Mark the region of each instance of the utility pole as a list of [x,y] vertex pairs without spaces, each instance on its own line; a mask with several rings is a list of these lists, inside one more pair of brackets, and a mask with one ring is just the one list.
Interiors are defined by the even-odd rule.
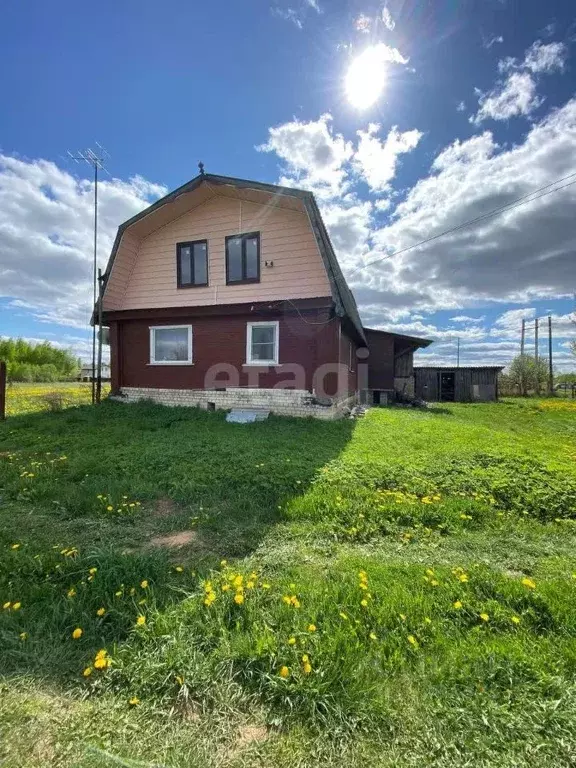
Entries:
[[525,318],[523,318],[521,324],[521,348],[520,353],[522,357],[524,356],[525,352],[525,338],[526,326],[526,322]]
[[68,157],[78,163],[84,161],[93,168],[94,174],[94,219],[93,242],[93,258],[92,281],[93,292],[92,311],[91,315],[92,319],[92,366],[91,371],[92,393],[92,404],[95,404],[97,400],[96,392],[97,388],[96,383],[96,319],[95,314],[98,289],[97,288],[97,255],[98,233],[98,170],[104,170],[104,163],[108,153],[96,142],[97,150],[95,151],[90,148],[79,152],[75,155],[68,151]]
[[538,371],[539,355],[539,319],[537,316],[535,319],[535,362],[536,384],[536,393],[540,395],[539,369]]
[[[98,295],[97,310],[98,332],[98,343],[97,366],[95,401],[99,405],[101,401],[101,392],[102,378],[101,374],[102,368],[102,352],[103,340],[102,336],[103,332],[102,323],[102,316],[103,310],[102,303],[104,283],[101,269],[99,267],[98,272]],[[95,327],[96,323],[96,316],[93,320]]]
[[552,331],[552,318],[550,314],[548,317],[548,335],[549,357],[548,387],[549,393],[551,395],[553,395],[554,386],[553,375],[553,354]]

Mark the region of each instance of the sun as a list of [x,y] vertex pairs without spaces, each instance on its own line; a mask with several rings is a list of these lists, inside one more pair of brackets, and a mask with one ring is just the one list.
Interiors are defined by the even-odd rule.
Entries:
[[359,109],[365,109],[373,105],[378,99],[385,88],[387,77],[386,61],[380,46],[376,45],[367,48],[354,59],[351,63],[345,77],[345,90],[347,98],[351,105]]

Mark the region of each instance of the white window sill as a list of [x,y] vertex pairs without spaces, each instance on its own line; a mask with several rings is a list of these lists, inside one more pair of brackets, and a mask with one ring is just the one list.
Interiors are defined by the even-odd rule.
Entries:
[[160,361],[156,362],[150,362],[146,365],[151,366],[193,366],[194,364],[193,362],[185,361]]
[[243,364],[243,367],[277,367],[281,364],[275,361],[260,361],[258,362],[247,362]]

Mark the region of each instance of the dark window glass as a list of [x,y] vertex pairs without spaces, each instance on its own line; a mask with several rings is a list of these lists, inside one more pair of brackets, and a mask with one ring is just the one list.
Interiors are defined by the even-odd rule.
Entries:
[[207,246],[207,241],[198,241],[187,243],[177,243],[177,269],[178,287],[199,286],[208,285]]
[[154,353],[153,358],[155,362],[187,361],[191,356],[189,346],[189,330],[185,327],[180,328],[158,328],[154,329]]
[[260,278],[260,245],[258,233],[249,233],[226,238],[226,257],[227,283],[246,282],[258,282]]
[[249,362],[264,361],[269,362],[275,360],[276,352],[276,336],[278,328],[276,325],[254,325],[250,327],[251,334],[250,341],[250,358]]
[[242,238],[230,238],[227,242],[228,282],[240,281],[243,280],[242,249]]

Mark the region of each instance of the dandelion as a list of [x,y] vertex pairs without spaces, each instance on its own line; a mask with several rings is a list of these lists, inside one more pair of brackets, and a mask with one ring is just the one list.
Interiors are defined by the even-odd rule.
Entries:
[[407,639],[410,644],[411,645],[415,648],[419,647],[418,646],[418,642],[414,636],[412,635],[408,635]]
[[11,603],[10,601],[3,603],[3,609],[6,610],[10,609],[11,605]]
[[530,578],[526,577],[524,578],[523,578],[521,583],[526,587],[530,589],[535,589],[536,587],[536,583]]
[[221,560],[220,565],[223,569],[224,568],[227,566],[227,560],[223,559],[224,560]]
[[145,625],[146,621],[146,617],[143,615],[141,614],[137,616],[136,623],[137,626],[141,626]]
[[128,704],[132,707],[138,706],[140,703],[140,699],[136,696],[134,696],[130,698]]
[[210,606],[216,599],[216,593],[212,591],[207,593],[205,599],[204,598],[204,603],[206,606]]
[[297,597],[294,594],[290,599],[290,604],[295,608],[300,608],[301,604]]
[[512,623],[513,623],[516,625],[520,624],[521,620],[518,616],[512,616],[511,619]]
[[310,624],[307,628],[308,632],[315,632],[317,629],[316,625],[314,624]]
[[310,663],[308,662],[307,662],[303,664],[303,670],[304,674],[309,675],[312,671],[312,667]]
[[14,611],[18,611],[21,607],[21,602],[15,602],[14,604],[13,602],[12,608]]
[[96,654],[95,658],[97,659],[104,658],[107,656],[107,651],[104,649],[100,649]]
[[435,579],[433,579],[430,581],[430,585],[434,587],[439,586],[439,582]]
[[94,662],[94,667],[97,669],[104,669],[108,667],[110,662],[109,661],[106,657],[99,657],[101,658],[96,658]]
[[183,568],[182,566],[177,566],[176,565],[175,570],[178,573],[182,573],[184,569]]
[[244,595],[240,592],[239,592],[235,594],[234,598],[234,602],[238,605],[242,605],[245,601]]
[[340,611],[339,616],[344,620],[348,620],[348,616],[345,613],[341,612]]
[[222,593],[223,592],[226,592],[230,590],[230,584],[223,584],[221,588]]
[[94,576],[97,572],[98,569],[95,567],[93,567],[89,569],[89,574],[92,576]]
[[106,611],[107,610],[103,607],[101,607],[97,610],[96,615],[99,617],[101,617],[105,615]]
[[148,588],[149,584],[148,580],[144,579],[140,584],[140,586],[143,590],[144,589]]
[[241,587],[243,584],[243,576],[241,575],[237,575],[233,580],[232,584],[236,587]]
[[76,640],[81,638],[83,634],[83,630],[78,627],[73,630],[72,634],[72,638]]
[[115,592],[115,596],[117,597],[121,597],[123,593],[122,594],[122,590],[119,590]]
[[21,632],[19,636],[21,641],[25,641],[26,640],[28,636],[26,632]]
[[295,645],[296,643],[296,638],[294,637],[290,637],[287,642],[289,646],[290,645]]
[[270,589],[271,587],[272,586],[268,583],[264,583],[261,585],[263,589]]
[[77,593],[75,588],[70,588],[67,593],[68,598],[73,598]]
[[480,615],[480,619],[484,622],[488,622],[490,617],[489,616],[487,613],[481,613]]
[[458,610],[462,608],[463,605],[461,601],[459,600],[458,600],[453,603],[453,607]]
[[366,599],[362,599],[360,603],[362,607],[366,608],[368,605],[368,601]]
[[18,550],[21,546],[21,544],[20,543],[16,543],[11,546],[12,551],[13,550]]
[[113,506],[109,505],[108,504],[106,508],[108,512],[112,512],[113,510]]
[[90,676],[91,675],[93,670],[92,667],[89,666],[85,668],[83,672],[83,676],[86,678]]
[[282,666],[279,671],[279,676],[284,679],[288,678],[290,674],[290,669],[286,666]]
[[462,573],[458,575],[458,578],[461,583],[465,583],[469,580],[467,575],[464,573]]
[[246,589],[253,589],[255,585],[255,582],[253,581],[248,581],[246,584]]
[[424,620],[425,623],[427,624],[431,624],[432,622],[432,621],[429,617],[425,617]]
[[376,641],[378,639],[376,634],[374,632],[370,632],[369,637],[372,641]]

